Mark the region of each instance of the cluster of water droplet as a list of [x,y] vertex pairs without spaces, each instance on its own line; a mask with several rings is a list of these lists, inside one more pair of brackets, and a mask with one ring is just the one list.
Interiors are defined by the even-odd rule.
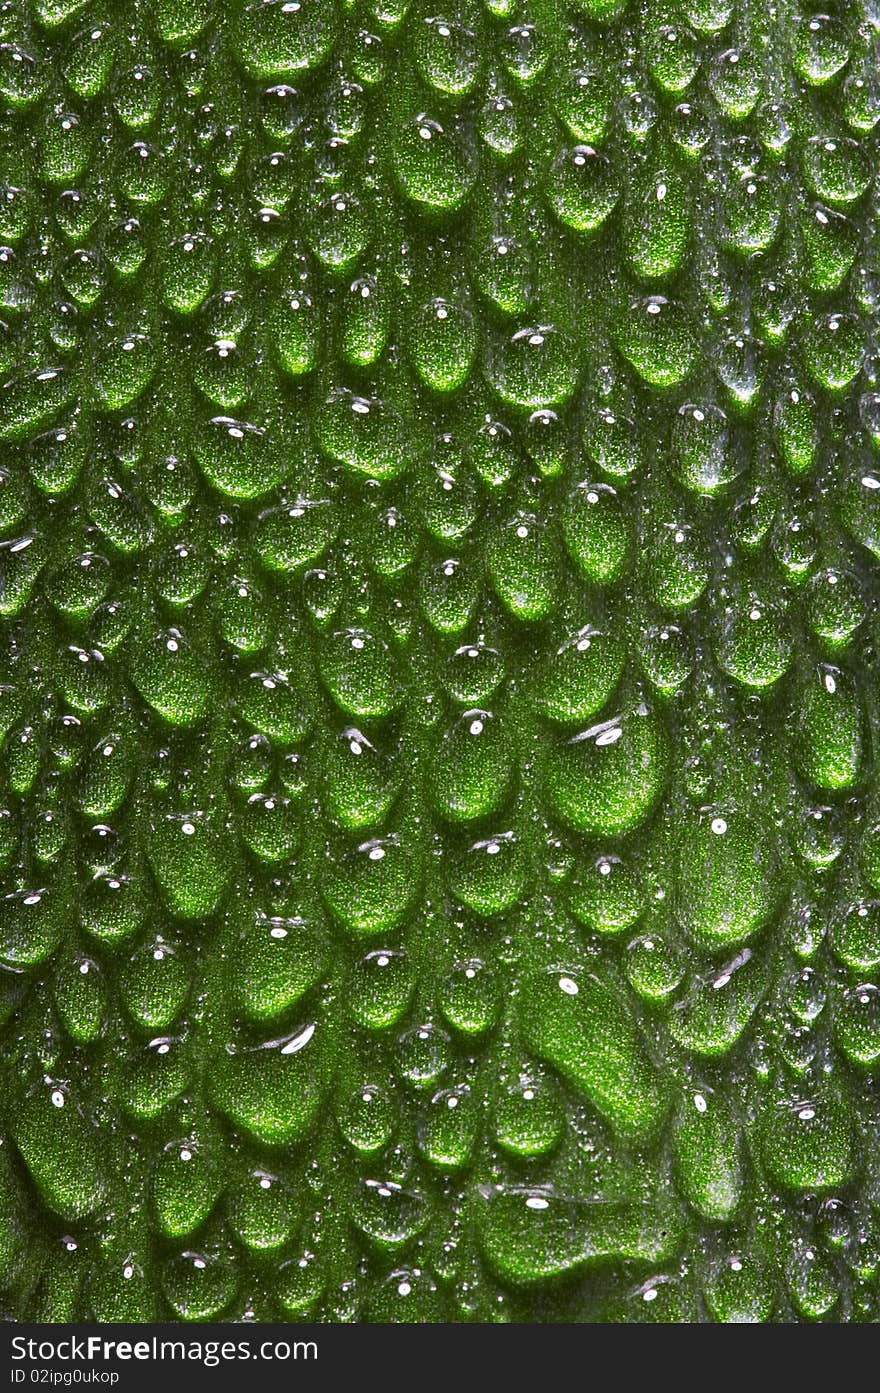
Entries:
[[0,1279],[7,1311],[26,1319],[635,1320],[876,1319],[878,1151],[873,1069],[880,1054],[880,810],[876,803],[876,568],[880,542],[876,129],[880,116],[876,17],[858,4],[791,16],[728,0],[452,0],[239,0],[221,7],[204,0],[35,0],[0,12],[0,611],[4,648],[0,678],[0,1021],[4,1022]]

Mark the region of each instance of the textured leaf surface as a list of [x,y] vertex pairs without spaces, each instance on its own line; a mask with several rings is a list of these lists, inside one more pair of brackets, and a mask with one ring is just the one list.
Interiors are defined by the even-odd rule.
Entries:
[[880,486],[877,16],[862,0],[795,9],[721,0],[228,0],[24,0],[0,16],[0,1302],[7,1317],[38,1320],[877,1321],[880,809],[876,781]]

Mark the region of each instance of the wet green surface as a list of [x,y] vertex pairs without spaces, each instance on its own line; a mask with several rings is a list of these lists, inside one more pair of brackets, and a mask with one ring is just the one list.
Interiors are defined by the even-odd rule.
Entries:
[[877,1320],[880,1235],[876,1067],[880,1052],[880,823],[876,771],[880,461],[877,15],[855,2],[821,12],[715,0],[644,4],[526,0],[107,3],[33,0],[0,11],[0,861],[0,1127],[0,1302],[15,1320]]

